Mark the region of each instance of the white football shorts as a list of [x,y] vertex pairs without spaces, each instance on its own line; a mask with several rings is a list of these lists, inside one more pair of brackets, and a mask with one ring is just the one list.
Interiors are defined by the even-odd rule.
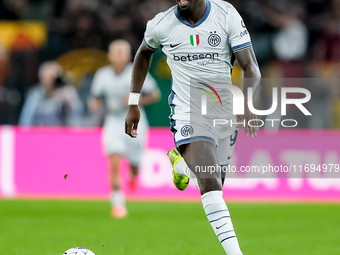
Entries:
[[224,166],[228,164],[234,150],[238,132],[236,125],[231,125],[231,122],[236,123],[236,117],[232,115],[232,111],[230,95],[226,95],[226,97],[220,93],[223,100],[224,98],[223,105],[216,104],[213,102],[208,103],[208,111],[206,115],[202,115],[200,105],[196,105],[195,108],[189,107],[196,103],[192,100],[189,104],[178,98],[176,98],[176,94],[173,92],[169,97],[169,104],[171,109],[170,122],[171,120],[170,129],[174,136],[175,143],[177,148],[183,145],[198,141],[204,141],[212,143],[216,146],[220,165]]
[[102,141],[105,150],[108,155],[118,154],[126,158],[132,166],[139,166],[142,159],[148,128],[146,121],[142,117],[138,127],[138,134],[137,138],[132,138],[125,133],[125,119],[123,118],[111,116],[107,116],[104,123]]

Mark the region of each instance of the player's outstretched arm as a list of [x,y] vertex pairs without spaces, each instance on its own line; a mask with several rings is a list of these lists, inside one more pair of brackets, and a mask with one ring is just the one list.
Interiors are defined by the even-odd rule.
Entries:
[[[244,81],[243,86],[244,100],[244,108],[245,110],[244,115],[238,115],[238,121],[245,121],[245,133],[248,137],[249,133],[253,139],[257,134],[258,128],[249,126],[248,123],[249,120],[252,120],[257,118],[255,114],[254,114],[249,110],[247,102],[248,94],[248,88],[251,87],[253,88],[253,95],[255,95],[259,84],[261,79],[261,73],[252,47],[243,50],[235,53],[236,58],[239,64],[244,71]],[[257,122],[253,122],[253,126],[257,126]]]
[[[148,49],[143,40],[138,50],[135,57],[134,61],[132,77],[132,82],[130,92],[132,93],[136,93],[140,94],[143,84],[150,67],[152,56],[154,51]],[[134,138],[138,137],[137,136],[137,131],[138,125],[140,118],[140,112],[137,104],[133,105],[129,105],[128,113],[125,122],[125,133]]]

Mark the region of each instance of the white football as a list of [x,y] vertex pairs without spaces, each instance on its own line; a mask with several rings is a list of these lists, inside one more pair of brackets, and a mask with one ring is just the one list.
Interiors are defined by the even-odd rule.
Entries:
[[69,249],[62,254],[64,255],[96,255],[93,252],[88,249],[81,247],[77,247]]

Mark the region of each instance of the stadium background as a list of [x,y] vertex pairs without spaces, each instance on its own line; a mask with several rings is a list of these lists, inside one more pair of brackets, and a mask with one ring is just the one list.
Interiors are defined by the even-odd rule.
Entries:
[[[223,253],[201,210],[198,190],[191,186],[185,194],[175,190],[171,183],[171,168],[164,152],[174,146],[169,127],[167,97],[170,92],[171,74],[159,49],[155,54],[151,70],[162,93],[162,101],[147,108],[147,116],[152,129],[149,135],[149,145],[142,169],[141,186],[137,193],[130,193],[127,189],[129,217],[121,222],[109,218],[107,171],[107,163],[100,146],[100,127],[92,121],[91,114],[87,111],[73,120],[69,127],[40,127],[26,128],[18,126],[18,120],[28,90],[38,82],[38,66],[46,60],[58,60],[67,72],[68,79],[77,89],[82,100],[86,104],[93,74],[99,67],[107,64],[105,53],[110,42],[115,39],[124,38],[130,42],[135,53],[143,37],[146,22],[159,12],[173,5],[174,1],[138,0],[57,0],[53,1],[33,0],[0,0],[0,126],[0,196],[5,199],[0,200],[0,254],[59,254],[73,246],[86,246],[97,254],[192,254]],[[242,134],[239,138],[234,159],[243,164],[252,164],[254,158],[266,158],[268,163],[340,163],[340,92],[338,80],[340,71],[340,0],[301,0],[293,1],[235,0],[230,1],[241,14],[251,35],[253,45],[264,78],[321,78],[334,79],[333,86],[318,84],[308,87],[313,98],[307,108],[313,110],[313,118],[299,118],[299,129],[279,132],[275,137],[262,131],[256,141],[248,142]],[[238,182],[232,181],[225,187],[225,198],[233,215],[235,227],[245,254],[309,254],[340,253],[339,243],[340,179],[280,179],[276,182],[246,178]],[[269,97],[264,88],[259,93],[265,102]],[[121,174],[126,177],[126,161]],[[236,68],[234,74],[241,75],[240,70]],[[191,203],[173,203],[178,200]],[[179,231],[177,226],[187,226]]]

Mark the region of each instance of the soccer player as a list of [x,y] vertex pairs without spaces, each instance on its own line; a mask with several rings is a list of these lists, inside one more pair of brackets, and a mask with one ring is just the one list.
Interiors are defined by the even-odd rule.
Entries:
[[[225,251],[229,255],[242,255],[233,227],[228,209],[223,199],[222,187],[224,179],[221,172],[210,172],[208,176],[197,171],[195,167],[223,166],[228,165],[236,140],[238,129],[234,126],[223,126],[213,127],[211,123],[213,119],[217,117],[231,120],[235,123],[243,124],[245,128],[245,133],[253,138],[257,135],[257,127],[249,126],[248,121],[257,117],[249,111],[247,103],[247,89],[251,87],[254,91],[259,83],[261,76],[248,31],[241,17],[232,5],[226,2],[218,0],[177,0],[177,5],[164,12],[160,13],[148,22],[144,39],[136,55],[134,63],[132,83],[129,99],[129,108],[125,124],[125,132],[132,137],[137,137],[137,131],[140,114],[138,106],[139,95],[146,75],[149,68],[153,52],[160,47],[165,55],[173,76],[172,92],[168,99],[171,107],[171,130],[174,134],[176,149],[171,150],[168,154],[173,167],[173,179],[177,188],[184,190],[188,184],[189,178],[193,176],[192,181],[200,190],[204,211],[214,231]],[[228,89],[219,89],[217,93],[217,83],[230,83],[233,53],[244,72],[244,114],[236,117],[232,113],[232,95]],[[200,91],[205,90],[212,94],[208,89],[219,95],[220,105],[208,108],[209,114],[205,115],[201,114],[200,106],[193,97]]]
[[[91,98],[89,104],[89,108],[93,111],[98,110],[101,106],[102,102],[104,102],[106,110],[103,132],[103,140],[106,152],[109,157],[111,177],[110,183],[113,192],[111,199],[112,210],[111,213],[113,217],[122,218],[126,216],[127,212],[125,205],[125,199],[121,189],[119,177],[119,166],[122,157],[126,157],[130,164],[130,188],[135,190],[136,182],[136,178],[144,147],[145,138],[148,128],[148,124],[145,115],[141,118],[140,125],[140,131],[141,135],[137,139],[133,139],[125,135],[124,130],[124,121],[128,108],[128,102],[129,88],[131,83],[132,65],[130,62],[131,56],[131,49],[129,43],[124,40],[117,40],[110,43],[108,57],[111,64],[100,69],[96,72],[92,85],[91,92]],[[143,96],[139,103],[141,107],[151,104],[159,100],[160,94],[155,81],[150,75],[148,75],[142,92]]]

